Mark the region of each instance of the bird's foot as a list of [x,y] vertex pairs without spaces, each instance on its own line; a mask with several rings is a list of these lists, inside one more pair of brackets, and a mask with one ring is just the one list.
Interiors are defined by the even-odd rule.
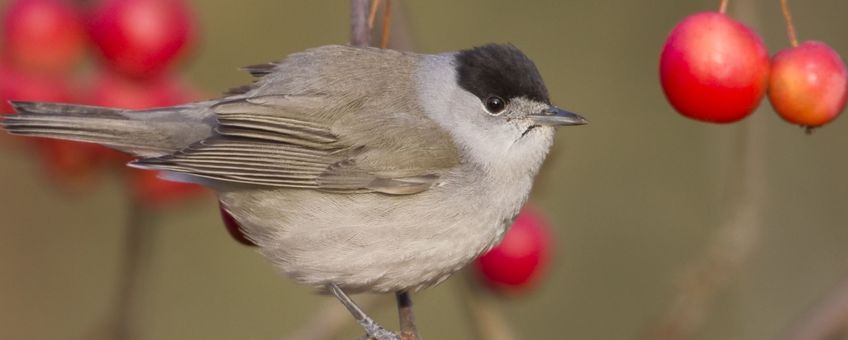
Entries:
[[382,327],[370,318],[366,317],[366,320],[360,321],[360,325],[366,330],[366,334],[362,337],[366,339],[383,340],[401,340],[401,337],[397,334]]
[[387,330],[380,327],[379,329],[362,336],[359,340],[401,340],[401,337],[397,334],[393,332]]
[[360,340],[368,340],[372,339],[379,340],[401,340],[401,337],[395,333],[387,330],[376,323],[373,319],[366,315],[354,301],[335,284],[329,284],[327,287],[330,292],[346,307],[361,326],[362,326],[366,333]]

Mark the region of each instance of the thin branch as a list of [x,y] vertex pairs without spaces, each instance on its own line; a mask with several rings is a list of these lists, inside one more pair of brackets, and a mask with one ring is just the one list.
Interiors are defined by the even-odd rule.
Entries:
[[378,8],[380,4],[381,0],[373,0],[371,1],[371,5],[370,12],[368,18],[368,24],[369,30],[373,30],[374,25]]
[[148,261],[150,257],[151,249],[155,235],[155,226],[151,219],[151,211],[135,197],[131,197],[125,228],[122,265],[120,267],[121,273],[118,277],[117,291],[109,314],[104,323],[93,333],[88,336],[92,338],[99,338],[119,340],[128,340],[136,337],[136,333],[132,327],[136,305],[136,297],[139,290],[139,285],[142,281],[142,275],[149,266]]
[[351,0],[351,45],[354,46],[363,47],[370,46],[370,30],[368,26],[369,0]]
[[417,340],[419,339],[413,311],[413,304],[408,292],[404,291],[400,291],[396,293],[397,304],[400,326],[400,335],[402,340]]
[[407,15],[406,2],[401,2],[395,1],[392,5],[391,34],[388,44],[389,48],[397,50],[408,51],[414,50],[414,48],[411,36],[411,29]]
[[392,0],[386,0],[385,5],[383,12],[382,32],[381,36],[380,47],[383,48],[387,48],[389,44],[390,31],[391,25],[391,8]]
[[726,13],[728,2],[728,0],[721,0],[719,8],[719,13],[724,14]]
[[783,15],[787,28],[787,32],[790,43],[792,47],[796,47],[798,45],[798,41],[796,32],[788,5],[787,0],[781,0],[781,7]]

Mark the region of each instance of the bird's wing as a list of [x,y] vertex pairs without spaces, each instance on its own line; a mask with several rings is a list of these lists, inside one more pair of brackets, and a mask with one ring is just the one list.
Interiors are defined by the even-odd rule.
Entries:
[[349,104],[344,108],[327,106],[328,100],[320,95],[275,95],[237,99],[220,103],[213,107],[219,121],[214,135],[169,155],[135,161],[132,166],[143,168],[171,171],[222,181],[273,187],[302,188],[346,193],[377,192],[389,194],[413,194],[429,189],[444,171],[458,163],[457,150],[451,139],[433,122],[420,114],[358,114],[354,104]]

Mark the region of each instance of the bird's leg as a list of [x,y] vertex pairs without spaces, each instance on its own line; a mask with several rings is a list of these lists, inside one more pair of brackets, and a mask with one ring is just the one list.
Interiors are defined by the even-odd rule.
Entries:
[[419,338],[415,324],[412,301],[408,291],[398,291],[396,294],[400,325],[400,335],[402,340],[418,340]]
[[401,338],[396,334],[383,328],[367,315],[362,310],[350,297],[335,284],[331,283],[327,287],[330,292],[343,304],[357,321],[364,329],[366,333],[365,339],[390,340],[400,340]]

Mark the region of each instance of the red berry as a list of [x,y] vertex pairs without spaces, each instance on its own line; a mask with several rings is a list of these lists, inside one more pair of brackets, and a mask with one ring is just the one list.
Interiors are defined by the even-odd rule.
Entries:
[[17,68],[33,72],[56,73],[67,71],[77,64],[83,54],[86,40],[80,15],[68,0],[14,0],[8,4],[2,18],[3,22],[3,55],[6,60]]
[[225,226],[231,237],[241,244],[248,246],[257,246],[254,242],[248,239],[242,230],[241,226],[238,223],[219,203],[219,208],[222,220]]
[[770,101],[776,112],[787,121],[794,124],[811,127],[821,126],[835,119],[845,107],[848,88],[848,72],[842,59],[834,50],[825,43],[814,41],[809,41],[801,44],[796,47],[785,49],[776,54],[773,59],[768,93]]
[[129,78],[113,72],[102,72],[96,76],[87,97],[87,102],[94,105],[132,109],[141,109],[174,105],[188,102],[198,97],[195,91],[179,78],[167,75],[144,79]]
[[[137,79],[129,78],[113,72],[102,72],[96,76],[86,96],[86,103],[93,105],[134,109],[141,109],[174,105],[191,101],[199,96],[182,81],[176,78],[165,75],[147,79]],[[102,152],[107,159],[114,160],[114,163],[122,167],[134,157],[111,149],[103,147]]]
[[148,77],[161,74],[181,56],[186,53],[194,38],[194,19],[185,0],[103,0],[97,6],[90,20],[89,30],[93,40],[107,64],[114,69],[122,73],[136,77]]
[[70,189],[75,192],[91,187],[102,161],[99,146],[94,144],[53,139],[40,139],[37,144],[41,159],[50,179],[54,180],[62,189]]
[[549,228],[541,216],[531,209],[525,208],[520,213],[512,226],[507,232],[503,240],[499,244],[477,259],[475,263],[475,268],[487,285],[498,291],[514,291],[531,286],[538,278],[545,268],[549,258],[550,246]]
[[712,12],[705,12],[688,16],[672,30],[663,48],[660,63],[660,75],[662,86],[667,98],[674,108],[683,115],[697,120],[718,123],[727,123],[741,120],[757,108],[766,90],[769,71],[769,61],[767,51],[760,37],[749,28],[723,14]]
[[14,111],[7,101],[14,100],[58,102],[65,102],[70,101],[73,97],[68,82],[62,77],[52,75],[38,74],[29,74],[20,71],[7,65],[0,64],[0,113],[13,113]]
[[[36,147],[50,178],[66,187],[77,189],[85,187],[93,181],[100,159],[97,151],[99,147],[95,144],[49,139],[37,138],[24,140],[28,144]],[[72,102],[74,97],[71,93],[68,83],[63,77],[43,74],[25,74],[14,69],[0,65],[0,101],[2,101],[2,113],[13,113],[7,101],[12,100],[41,101],[52,102]]]

